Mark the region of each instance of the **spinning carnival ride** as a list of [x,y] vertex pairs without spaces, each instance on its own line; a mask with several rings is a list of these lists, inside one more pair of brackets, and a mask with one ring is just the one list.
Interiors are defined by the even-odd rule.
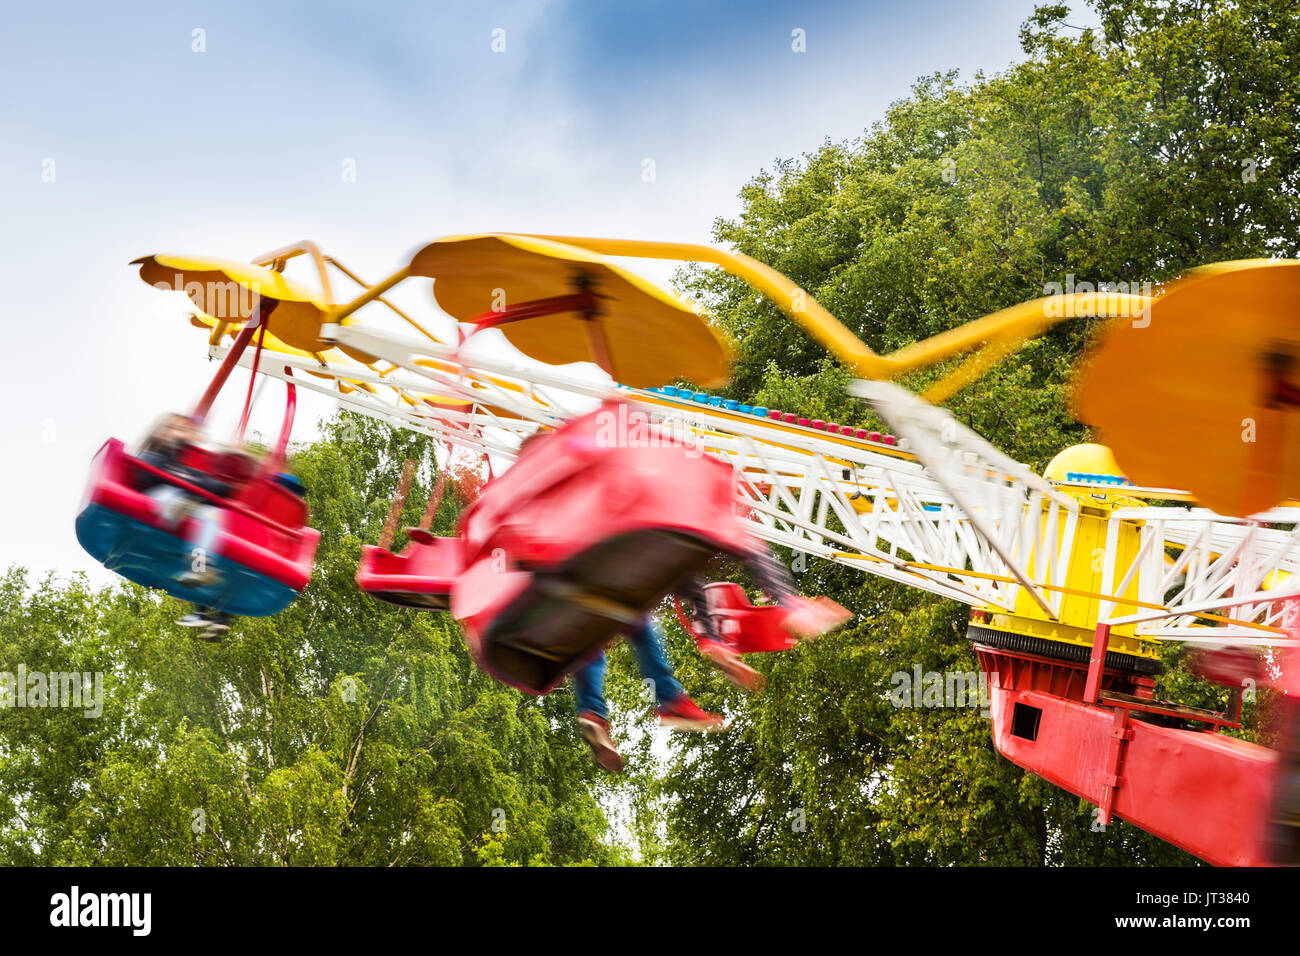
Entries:
[[[1242,262],[1200,269],[1152,297],[1081,293],[1016,306],[880,357],[789,280],[753,259],[699,245],[486,233],[438,240],[419,249],[405,267],[373,285],[305,242],[244,263],[166,256],[138,260],[146,282],[188,293],[221,370],[199,408],[200,418],[235,364],[296,387],[326,394],[347,408],[482,456],[519,461],[466,510],[454,539],[411,528],[403,551],[391,552],[391,532],[364,551],[356,582],[366,592],[400,605],[451,612],[463,625],[476,661],[497,678],[544,694],[719,552],[740,556],[764,540],[970,605],[969,635],[990,685],[994,745],[1013,762],[1096,804],[1103,824],[1116,815],[1214,863],[1293,862],[1297,853],[1294,723],[1300,511],[1283,497],[1300,493],[1300,444],[1288,355],[1300,355],[1300,329],[1281,315],[1300,287],[1300,263]],[[727,345],[688,305],[610,261],[622,256],[714,263],[752,284],[861,377],[852,388],[899,437],[730,401],[669,383],[719,384],[726,379]],[[1068,449],[1040,476],[1012,460],[936,405],[1051,324],[1074,314],[1114,318],[1079,387],[1081,413],[1113,443],[1118,464],[1099,445]],[[88,551],[129,577],[199,603],[243,613],[274,613],[275,605],[241,611],[233,592],[266,580],[300,591],[316,544],[303,508],[290,516],[236,494],[232,507],[250,523],[228,525],[219,559],[255,576],[221,594],[192,594],[168,576],[145,573],[157,553],[182,554],[130,492],[132,460],[112,441],[102,452],[77,529]],[[1204,648],[1202,675],[1231,689],[1229,711],[1209,712],[1153,698],[1161,644],[1170,640]],[[739,652],[782,649],[777,607],[753,607],[736,586],[712,585],[708,597]],[[1273,751],[1220,732],[1239,725],[1242,689],[1253,681],[1280,691],[1281,747]],[[432,280],[436,305],[459,322],[457,342],[441,341],[385,294],[409,278]],[[887,380],[963,354],[969,356],[921,397]],[[296,256],[314,264],[318,293],[281,273]],[[476,346],[495,328],[534,363]],[[258,476],[276,486],[290,423]],[[565,364],[594,361],[617,383],[594,384]],[[351,301],[334,301],[331,269],[360,289]],[[1214,379],[1186,374],[1185,356],[1218,364]],[[1256,666],[1257,647],[1267,647],[1267,673]],[[1258,426],[1243,442],[1243,420]]]

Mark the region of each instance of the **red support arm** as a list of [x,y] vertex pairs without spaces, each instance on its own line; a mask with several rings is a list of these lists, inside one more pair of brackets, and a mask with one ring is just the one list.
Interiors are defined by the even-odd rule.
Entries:
[[205,420],[217,396],[237,364],[241,355],[251,341],[254,334],[266,320],[277,304],[276,300],[269,300],[259,297],[252,313],[232,345],[206,390],[193,411],[192,417],[200,423]]
[[255,389],[256,377],[259,368],[265,333],[265,323],[263,323],[257,334],[257,344],[255,350],[245,402],[237,429],[234,444],[240,446],[244,445],[244,438],[251,411]]
[[[272,455],[272,461],[279,467],[284,462],[296,412],[296,385],[291,381],[286,381],[287,391],[285,414],[283,418],[281,431]],[[290,366],[285,366],[285,374],[292,377],[292,372]]]
[[499,311],[494,310],[480,313],[469,320],[478,330],[491,328],[521,320],[568,312],[589,313],[596,311],[598,307],[598,301],[595,295],[587,292],[530,301],[509,306]]
[[1105,623],[1098,623],[1095,633],[1083,699],[1085,703],[1096,703],[1099,698],[1106,654],[1108,649],[1110,630],[1110,625]]

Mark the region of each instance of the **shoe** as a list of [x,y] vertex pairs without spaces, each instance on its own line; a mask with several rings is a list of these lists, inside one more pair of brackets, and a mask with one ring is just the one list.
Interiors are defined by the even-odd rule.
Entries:
[[211,643],[221,642],[229,628],[228,625],[218,622],[212,622],[209,626],[195,635],[197,639]]
[[188,571],[181,574],[176,580],[183,586],[192,588],[207,586],[216,583],[219,577],[215,570],[209,568],[202,571]]
[[609,772],[617,774],[622,772],[625,766],[624,758],[619,754],[610,736],[608,721],[592,711],[583,711],[578,716],[579,731],[584,741],[588,746],[596,763]]
[[180,626],[185,627],[207,627],[213,623],[213,619],[206,614],[199,612],[190,612],[175,622]]
[[220,641],[228,630],[233,619],[230,614],[223,612],[217,612],[209,616],[207,627],[197,636],[201,640],[212,642]]
[[720,715],[709,713],[700,709],[688,696],[684,696],[661,705],[656,709],[660,725],[679,730],[699,731],[707,732],[725,729],[725,719]]
[[697,647],[700,653],[722,672],[729,681],[738,687],[752,693],[761,692],[765,685],[765,679],[763,675],[745,663],[735,651],[716,641],[706,639],[698,642]]
[[811,599],[800,597],[790,599],[785,605],[789,612],[784,622],[784,627],[797,637],[804,639],[814,638],[834,630],[841,626],[853,616],[850,612],[834,601],[826,597]]

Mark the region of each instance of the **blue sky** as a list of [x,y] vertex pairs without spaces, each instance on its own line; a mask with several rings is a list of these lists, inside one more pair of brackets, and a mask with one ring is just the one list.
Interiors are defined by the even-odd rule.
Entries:
[[[203,338],[183,323],[176,302],[143,285],[126,263],[145,253],[171,251],[244,258],[307,237],[367,275],[381,276],[421,242],[449,233],[512,230],[707,241],[714,218],[736,214],[738,188],[773,161],[860,134],[922,74],[948,69],[998,71],[1018,57],[1017,28],[1033,9],[1033,0],[822,3],[616,2],[206,3],[125,3],[10,4],[0,29],[0,274],[7,406],[0,417],[7,466],[0,471],[0,567],[20,563],[40,572],[96,569],[76,545],[72,524],[91,455],[110,434],[132,441],[161,411],[189,406],[209,374]],[[790,49],[796,27],[806,34],[806,53]],[[493,30],[504,30],[505,52],[492,52]],[[645,159],[655,161],[655,182],[641,178]],[[354,183],[341,176],[346,161],[356,169]]]

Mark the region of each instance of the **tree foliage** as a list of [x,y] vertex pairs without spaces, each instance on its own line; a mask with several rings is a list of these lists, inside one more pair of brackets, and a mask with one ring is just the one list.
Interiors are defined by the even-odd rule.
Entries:
[[[953,73],[925,77],[857,141],[830,144],[759,174],[742,189],[740,214],[715,224],[715,238],[788,274],[877,351],[888,352],[992,311],[1045,294],[1048,282],[1157,283],[1204,261],[1300,253],[1297,180],[1300,26],[1285,4],[1263,0],[1236,3],[1097,0],[1092,6],[1103,29],[1072,30],[1066,6],[1041,6],[1022,28],[1025,59],[1003,73],[962,84]],[[805,592],[826,592],[859,613],[857,625],[768,662],[769,692],[744,701],[692,666],[704,703],[728,707],[736,723],[726,740],[682,742],[650,803],[658,817],[665,858],[709,863],[1050,864],[1191,862],[1187,856],[1124,824],[1094,832],[1091,808],[997,757],[984,719],[973,709],[895,707],[887,700],[892,674],[967,671],[977,667],[964,635],[963,609],[814,563],[800,581]],[[740,357],[730,395],[832,421],[870,421],[844,392],[848,374],[771,304],[725,273],[694,268],[678,275],[684,290],[706,306],[737,342]],[[1022,461],[1041,469],[1056,452],[1088,434],[1071,416],[1067,378],[1091,330],[1083,319],[1037,339],[948,403],[958,417]],[[1184,692],[1210,693],[1174,666],[1164,682]],[[948,367],[912,375],[906,383],[919,389]]]
[[[73,708],[5,708],[0,710],[0,859],[5,864],[215,865],[560,864],[618,862],[623,852],[609,839],[594,771],[573,731],[563,694],[539,700],[503,687],[473,668],[457,627],[445,616],[391,608],[357,592],[353,583],[361,543],[376,539],[404,458],[425,463],[406,506],[406,524],[417,523],[429,491],[432,460],[426,440],[343,414],[327,425],[325,437],[298,454],[293,467],[308,487],[314,525],[323,532],[312,583],[291,607],[273,618],[239,620],[219,646],[195,642],[173,624],[184,605],[131,584],[94,592],[81,581],[31,583],[16,569],[0,580],[0,661],[6,670],[103,672],[105,708],[98,718]],[[449,534],[458,502],[448,494],[434,529]]]

